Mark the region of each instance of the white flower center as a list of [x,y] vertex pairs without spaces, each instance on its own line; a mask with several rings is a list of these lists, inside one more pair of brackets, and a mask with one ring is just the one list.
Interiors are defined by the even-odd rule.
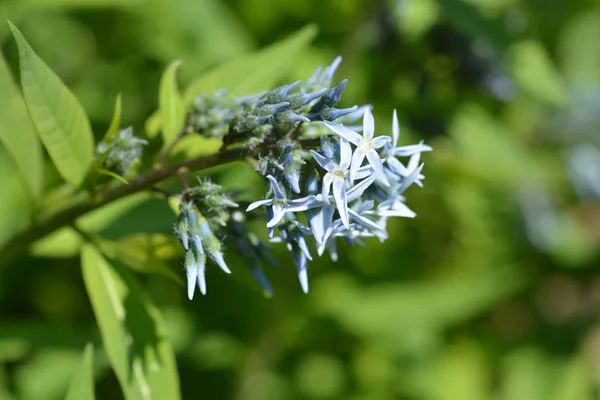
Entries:
[[363,137],[360,142],[358,146],[359,149],[365,153],[366,153],[371,150],[374,149],[374,143],[372,138],[365,138]]

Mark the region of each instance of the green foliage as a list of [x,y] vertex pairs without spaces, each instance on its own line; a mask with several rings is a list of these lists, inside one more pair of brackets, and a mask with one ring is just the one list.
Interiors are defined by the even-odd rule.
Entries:
[[74,375],[67,393],[66,400],[94,400],[95,398],[94,390],[93,359],[94,348],[92,344],[88,343],[85,348],[81,363]]
[[[406,400],[592,400],[597,392],[599,283],[597,274],[600,240],[598,197],[580,197],[568,162],[573,146],[598,144],[600,10],[594,0],[546,3],[534,0],[415,0],[374,2],[235,0],[129,0],[0,1],[0,13],[18,26],[0,24],[0,184],[0,399],[48,400],[85,398],[168,399],[188,398]],[[401,123],[400,144],[423,139],[435,149],[421,158],[428,166],[423,190],[405,193],[418,215],[414,220],[388,221],[390,241],[361,248],[340,247],[340,263],[319,260],[310,265],[311,293],[303,296],[287,263],[268,270],[276,294],[266,301],[237,253],[223,248],[232,276],[208,269],[209,295],[188,303],[183,286],[183,252],[173,232],[173,214],[165,196],[180,189],[180,177],[163,181],[155,191],[138,192],[111,202],[106,193],[135,184],[137,176],[122,178],[104,167],[105,156],[94,157],[94,136],[109,143],[124,126],[150,142],[140,169],[147,172],[180,131],[184,111],[196,95],[226,88],[231,96],[255,93],[307,76],[317,65],[327,65],[338,53],[345,57],[338,77],[350,79],[342,106],[372,102],[378,127],[389,134],[384,117],[397,108]],[[203,172],[225,188],[241,192],[241,204],[259,198],[265,190],[249,163],[236,162]],[[190,134],[175,144],[165,165],[219,152],[222,141]],[[550,212],[533,219],[537,229],[527,228],[524,201],[533,197],[528,190],[538,190],[552,207]],[[75,207],[85,212],[56,231],[36,233],[46,222]],[[264,226],[264,221],[250,221],[249,226]]]
[[82,250],[81,262],[84,281],[103,339],[104,346],[122,388],[126,399],[180,399],[179,383],[173,350],[165,335],[166,331],[160,313],[145,295],[139,284],[129,272],[108,261],[90,244],[85,244]]
[[16,41],[19,47],[21,82],[27,106],[40,138],[56,167],[63,178],[72,185],[77,187],[83,182],[93,158],[93,137],[89,121],[82,107],[72,93],[36,54],[16,27],[10,24]]
[[160,82],[159,97],[160,114],[163,128],[162,129],[164,143],[169,143],[176,138],[182,126],[185,115],[185,110],[183,102],[177,86],[176,72],[181,64],[181,60],[176,60],[169,65],[162,77]]

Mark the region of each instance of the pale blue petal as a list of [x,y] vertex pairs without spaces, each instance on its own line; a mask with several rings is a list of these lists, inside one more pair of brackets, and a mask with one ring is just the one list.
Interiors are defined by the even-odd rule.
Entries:
[[332,223],[332,219],[335,209],[332,207],[323,207],[317,212],[309,213],[307,217],[311,228],[311,231],[317,243],[317,244],[321,244],[325,235],[325,232],[330,228]]
[[296,241],[300,249],[304,254],[307,258],[308,260],[312,260],[312,257],[308,248],[306,241],[303,236],[299,236]]
[[228,274],[232,273],[231,272],[228,268],[223,258],[223,256],[221,252],[211,252],[209,255],[212,260],[225,272]]
[[395,158],[391,157],[387,159],[387,164],[391,171],[398,175],[405,176],[409,174],[409,170],[398,160]]
[[329,196],[331,185],[334,179],[333,175],[329,173],[328,173],[323,176],[322,192],[322,197],[324,201],[328,203],[329,201]]
[[373,174],[374,174],[374,172],[373,168],[369,165],[359,168],[356,173],[355,180],[361,180]]
[[329,171],[333,171],[336,167],[337,166],[334,161],[331,160],[323,156],[314,150],[310,150],[310,152],[313,157],[318,164],[324,169],[329,172]]
[[308,293],[309,287],[308,283],[307,268],[307,258],[302,252],[298,251],[299,252],[294,252],[293,256],[294,262],[297,268],[298,276],[302,289],[304,293]]
[[387,232],[380,226],[375,222],[357,213],[354,210],[350,209],[348,211],[349,215],[353,221],[362,226],[366,228],[374,233],[378,233],[378,236],[382,236],[387,237]]
[[392,146],[394,149],[397,145],[400,133],[400,129],[396,110],[395,108],[393,112],[392,131]]
[[352,157],[352,150],[351,146],[349,142],[343,138],[340,138],[340,160],[339,165],[340,169],[344,170],[348,169],[351,163]]
[[187,283],[188,297],[191,301],[192,300],[194,295],[196,285],[199,269],[200,268],[197,265],[191,266],[186,267]]
[[410,157],[407,167],[407,169],[410,171],[414,171],[412,170],[416,169],[419,164],[420,160],[420,153],[417,153]]
[[273,203],[274,200],[272,199],[265,199],[267,200],[262,200],[256,201],[252,203],[247,207],[246,212],[252,211],[253,210],[261,206],[269,205]]
[[362,197],[364,192],[375,180],[377,178],[376,175],[371,175],[354,186],[348,190],[347,195],[347,201],[350,202]]
[[366,138],[372,138],[374,135],[375,126],[374,125],[374,119],[370,109],[366,109],[363,118],[363,136]]
[[317,207],[318,207],[323,203],[314,196],[310,195],[306,197],[297,199],[289,200],[285,208],[285,212],[294,212],[305,211]]
[[363,161],[365,157],[365,153],[360,149],[356,148],[352,157],[351,165],[350,170],[350,174],[349,178],[351,183],[356,179],[356,176],[358,171],[362,165]]
[[361,135],[347,128],[342,125],[335,124],[325,121],[324,123],[328,128],[339,136],[343,138],[356,145],[358,145],[362,139]]
[[290,173],[286,175],[286,178],[292,189],[295,193],[300,193],[299,181],[299,177],[297,173]]
[[204,295],[206,294],[206,290],[205,269],[205,265],[201,264],[198,272],[197,279],[198,286],[200,290],[200,292]]
[[268,175],[267,178],[270,182],[271,184],[271,188],[273,189],[275,196],[276,199],[284,199],[286,198],[279,185],[275,178],[271,175]]
[[344,225],[348,228],[349,226],[348,208],[347,205],[346,191],[343,179],[335,179],[333,183],[333,191],[334,197],[340,217]]
[[389,143],[391,139],[387,136],[378,136],[373,139],[373,147],[376,149],[380,148]]
[[271,228],[277,225],[283,218],[285,214],[285,208],[282,206],[278,204],[274,204],[272,208],[273,212],[273,218],[269,220],[267,224],[267,228]]
[[402,193],[416,180],[420,173],[424,165],[423,163],[422,165],[417,168],[409,175],[405,178],[400,186],[397,190],[397,193],[400,194]]
[[378,154],[375,150],[371,150],[367,152],[366,156],[370,164],[373,168],[378,178],[381,179],[386,186],[389,186],[389,183],[386,178],[383,169],[383,164],[381,159]]
[[398,147],[394,148],[393,155],[397,157],[406,156],[410,156],[414,154],[423,152],[432,151],[432,147],[421,143],[420,144],[410,145]]

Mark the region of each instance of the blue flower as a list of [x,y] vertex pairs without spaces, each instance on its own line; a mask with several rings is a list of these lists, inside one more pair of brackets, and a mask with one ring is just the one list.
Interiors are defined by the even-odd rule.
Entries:
[[327,202],[329,197],[331,186],[333,186],[333,195],[339,212],[344,225],[349,226],[347,206],[346,189],[345,184],[352,157],[352,150],[349,142],[340,137],[339,163],[337,164],[332,160],[325,157],[313,150],[309,152],[320,166],[327,171],[323,178],[321,197]]
[[363,118],[363,134],[361,135],[341,125],[333,124],[328,122],[324,122],[326,126],[336,134],[357,146],[352,157],[349,180],[353,182],[359,169],[362,165],[364,158],[366,157],[370,165],[381,180],[385,183],[387,183],[383,168],[383,163],[377,151],[376,150],[384,146],[391,139],[387,136],[374,137],[374,120],[370,109],[366,109]]
[[273,198],[254,202],[249,205],[246,210],[247,212],[262,206],[271,206],[271,210],[273,215],[267,223],[267,228],[271,228],[277,225],[283,218],[287,212],[295,212],[304,211],[317,206],[316,196],[309,196],[297,199],[288,199],[281,189],[277,181],[271,174],[267,176],[270,182],[271,190],[273,190],[274,196]]

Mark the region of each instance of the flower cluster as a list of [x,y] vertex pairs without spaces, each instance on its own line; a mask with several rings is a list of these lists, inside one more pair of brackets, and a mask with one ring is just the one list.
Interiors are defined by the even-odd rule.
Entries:
[[115,134],[99,143],[96,150],[98,157],[103,160],[104,165],[108,170],[115,169],[120,175],[127,175],[134,171],[139,164],[141,159],[143,146],[148,144],[148,142],[133,135],[133,128],[129,127],[120,130]]
[[[343,238],[349,245],[362,244],[364,238],[373,237],[383,240],[387,239],[386,221],[390,217],[414,217],[415,213],[404,204],[403,192],[412,184],[422,185],[420,154],[432,149],[423,143],[398,147],[400,130],[397,115],[394,111],[391,136],[376,136],[371,106],[335,108],[347,84],[347,79],[332,87],[333,76],[342,59],[338,57],[330,66],[318,69],[304,84],[299,81],[263,93],[230,99],[223,91],[197,97],[188,117],[188,130],[207,136],[222,138],[224,147],[241,144],[250,152],[260,148],[259,158],[255,160],[255,169],[268,180],[269,188],[265,199],[256,201],[246,207],[249,212],[264,206],[268,220],[266,224],[270,241],[284,243],[291,253],[303,291],[308,292],[308,262],[312,260],[311,247],[313,241],[319,257],[327,250],[334,261],[338,259],[337,238]],[[191,299],[197,282],[205,294],[204,271],[207,255],[225,271],[229,272],[223,261],[220,244],[210,227],[216,228],[229,247],[242,257],[267,294],[272,294],[272,289],[262,268],[262,263],[277,264],[268,254],[268,248],[247,227],[246,220],[258,218],[256,213],[244,213],[233,210],[238,205],[221,191],[221,187],[208,181],[199,181],[199,185],[185,192],[176,231],[186,252],[186,268],[188,276],[188,293]],[[362,126],[351,125],[362,117]],[[405,164],[398,159],[408,157]]]
[[[415,213],[406,206],[402,194],[413,183],[422,185],[420,154],[432,148],[422,143],[398,147],[399,127],[397,116],[394,111],[391,136],[374,136],[374,120],[369,107],[364,113],[362,135],[340,124],[324,122],[325,126],[334,134],[333,138],[324,136],[321,141],[320,151],[310,150],[311,160],[306,160],[308,173],[305,181],[306,195],[300,196],[299,190],[285,190],[287,182],[278,181],[276,177],[268,174],[269,188],[266,199],[257,201],[248,206],[247,211],[251,211],[259,207],[266,207],[269,235],[273,241],[284,242],[292,254],[304,292],[308,292],[307,261],[312,259],[306,239],[312,236],[317,246],[319,256],[328,250],[333,260],[337,260],[337,238],[344,238],[350,245],[361,244],[364,237],[376,237],[383,241],[387,239],[386,222],[389,217],[414,217]],[[397,157],[411,157],[405,166]],[[300,187],[299,183],[290,187]]]

